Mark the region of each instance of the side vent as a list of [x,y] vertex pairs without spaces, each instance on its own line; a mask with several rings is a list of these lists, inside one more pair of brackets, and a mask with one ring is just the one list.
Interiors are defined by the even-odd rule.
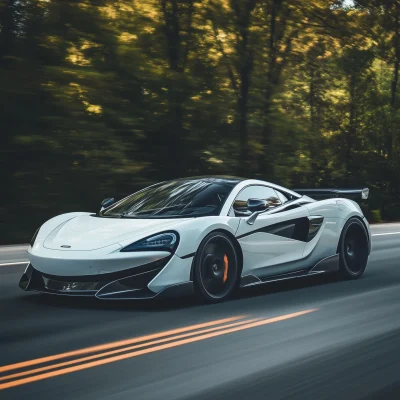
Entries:
[[308,234],[306,241],[309,242],[316,236],[320,229],[323,223],[324,219],[322,216],[312,216],[308,217],[309,221],[309,225]]

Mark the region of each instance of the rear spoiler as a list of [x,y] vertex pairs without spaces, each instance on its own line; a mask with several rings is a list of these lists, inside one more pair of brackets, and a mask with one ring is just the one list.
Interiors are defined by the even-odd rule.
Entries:
[[292,190],[302,195],[306,195],[312,198],[319,198],[323,197],[325,198],[340,197],[365,200],[368,199],[369,193],[368,187],[363,189],[294,189]]

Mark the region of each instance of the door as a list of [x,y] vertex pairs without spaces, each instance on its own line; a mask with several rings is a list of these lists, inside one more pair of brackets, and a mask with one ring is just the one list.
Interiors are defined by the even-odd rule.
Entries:
[[[309,212],[306,207],[299,205],[285,209],[284,203],[288,200],[271,188],[264,186],[249,186],[240,192],[234,202],[233,207],[236,216],[241,217],[236,236],[243,250],[243,267],[242,276],[253,275],[261,279],[267,277],[296,271],[296,261],[302,258],[309,232]],[[250,198],[265,199],[272,206],[269,210],[259,215],[251,226],[247,223],[249,212],[245,211],[244,204]]]

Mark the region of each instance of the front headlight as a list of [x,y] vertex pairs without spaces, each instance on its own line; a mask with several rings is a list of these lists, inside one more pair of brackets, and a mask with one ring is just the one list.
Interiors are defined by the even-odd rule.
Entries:
[[33,247],[35,241],[38,234],[40,228],[38,228],[34,234],[30,242],[30,246]]
[[176,248],[178,244],[179,237],[177,233],[171,232],[167,232],[155,235],[154,235],[136,242],[127,246],[120,250],[121,252],[144,251],[167,251],[172,253]]

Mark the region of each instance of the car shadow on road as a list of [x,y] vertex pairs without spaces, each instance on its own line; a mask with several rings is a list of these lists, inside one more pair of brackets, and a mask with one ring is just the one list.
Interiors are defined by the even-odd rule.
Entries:
[[19,299],[22,302],[40,306],[64,308],[82,310],[104,311],[108,310],[112,311],[131,312],[156,312],[174,310],[191,307],[199,305],[199,303],[194,296],[187,296],[178,298],[164,299],[140,300],[100,300],[96,298],[83,297],[61,296],[30,292],[22,295]]

